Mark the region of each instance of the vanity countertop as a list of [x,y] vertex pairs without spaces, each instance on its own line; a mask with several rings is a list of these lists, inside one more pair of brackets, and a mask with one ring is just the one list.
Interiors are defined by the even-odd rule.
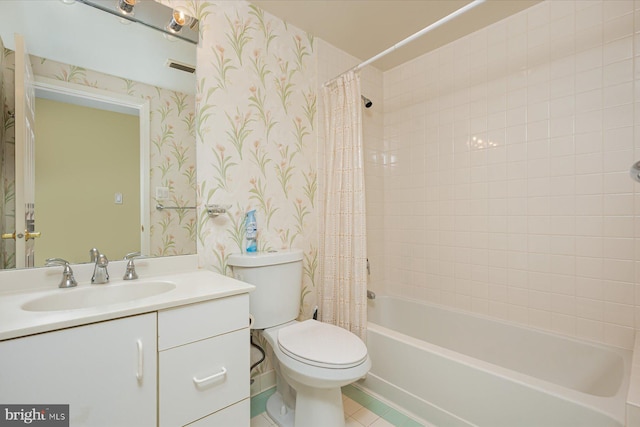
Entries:
[[[83,281],[75,288],[62,289],[58,288],[34,289],[22,292],[14,290],[0,292],[0,340],[14,338],[39,333],[150,312],[249,292],[253,290],[254,286],[208,270],[200,269],[194,269],[185,271],[160,274],[155,276],[149,275],[133,281],[113,280],[109,284],[93,285]],[[22,306],[39,298],[46,298],[60,294],[62,299],[64,295],[79,291],[84,292],[97,287],[124,286],[144,286],[158,281],[175,283],[175,288],[157,295],[110,304],[99,304],[91,307],[52,311],[27,311]]]

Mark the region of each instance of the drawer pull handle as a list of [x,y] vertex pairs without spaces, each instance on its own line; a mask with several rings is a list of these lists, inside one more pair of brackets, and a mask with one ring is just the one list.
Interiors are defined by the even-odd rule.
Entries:
[[144,360],[143,343],[139,338],[137,341],[137,347],[138,359],[136,377],[139,382],[142,382],[143,379],[144,365],[143,366]]
[[193,381],[196,386],[199,387],[203,387],[211,383],[224,378],[225,377],[227,373],[227,369],[224,367],[222,367],[220,372],[217,373],[207,377],[200,379],[193,377]]

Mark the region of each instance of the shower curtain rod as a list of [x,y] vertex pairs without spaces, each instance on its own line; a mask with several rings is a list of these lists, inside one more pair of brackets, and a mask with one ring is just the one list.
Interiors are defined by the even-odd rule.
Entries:
[[392,46],[367,60],[340,74],[329,81],[325,82],[323,86],[338,77],[352,70],[356,71],[374,62],[401,47],[421,37],[427,33],[477,6],[485,2],[487,0],[473,0],[472,2],[433,23],[419,31]]

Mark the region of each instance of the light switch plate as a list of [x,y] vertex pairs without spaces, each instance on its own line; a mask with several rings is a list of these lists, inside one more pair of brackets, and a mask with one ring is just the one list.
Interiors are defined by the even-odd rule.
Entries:
[[165,200],[169,198],[169,188],[167,187],[156,187],[156,200]]

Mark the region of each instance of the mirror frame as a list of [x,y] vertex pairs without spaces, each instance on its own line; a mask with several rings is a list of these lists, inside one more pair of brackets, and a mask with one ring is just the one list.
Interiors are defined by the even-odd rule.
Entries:
[[35,92],[46,92],[64,98],[72,98],[79,99],[82,105],[97,107],[108,105],[117,110],[127,109],[137,111],[139,120],[140,160],[140,209],[141,235],[140,250],[142,254],[150,254],[150,224],[151,218],[150,185],[150,103],[147,99],[128,96],[90,87],[53,79],[35,76]]

